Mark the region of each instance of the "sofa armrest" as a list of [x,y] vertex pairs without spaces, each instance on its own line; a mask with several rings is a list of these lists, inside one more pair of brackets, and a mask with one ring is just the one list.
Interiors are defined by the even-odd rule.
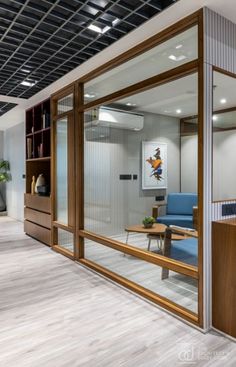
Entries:
[[160,204],[158,205],[154,205],[152,209],[152,215],[155,219],[156,218],[159,216],[159,212],[161,207],[166,206],[166,204]]

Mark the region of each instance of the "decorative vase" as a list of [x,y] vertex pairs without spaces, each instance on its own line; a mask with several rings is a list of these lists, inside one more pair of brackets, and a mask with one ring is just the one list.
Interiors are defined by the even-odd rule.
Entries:
[[32,176],[31,189],[31,193],[32,195],[35,194],[35,186],[36,188],[35,176]]
[[152,228],[153,224],[154,223],[148,223],[143,225],[145,226],[143,227],[148,228]]
[[43,174],[39,174],[39,175],[36,181],[35,188],[35,192],[38,193],[38,186],[42,186],[45,185],[46,181],[45,182],[45,178]]

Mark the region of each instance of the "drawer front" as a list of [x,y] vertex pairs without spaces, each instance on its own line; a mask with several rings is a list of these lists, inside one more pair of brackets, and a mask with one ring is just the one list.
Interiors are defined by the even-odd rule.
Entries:
[[43,213],[36,210],[31,209],[27,207],[25,207],[24,210],[24,216],[25,220],[27,220],[39,225],[40,225],[49,229],[51,229],[51,215],[49,214]]
[[24,200],[25,206],[30,208],[32,209],[36,209],[36,210],[51,214],[51,198],[49,197],[45,197],[37,195],[25,194],[24,196]]
[[40,226],[36,224],[30,222],[26,220],[25,219],[24,225],[24,229],[25,233],[46,244],[50,246],[51,238],[51,230],[48,229]]

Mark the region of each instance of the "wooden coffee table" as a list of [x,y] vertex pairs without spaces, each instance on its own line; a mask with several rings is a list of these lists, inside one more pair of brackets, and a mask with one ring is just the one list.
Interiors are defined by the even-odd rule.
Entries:
[[143,224],[130,226],[125,228],[126,233],[127,231],[126,242],[127,245],[128,241],[130,232],[131,233],[140,233],[147,234],[148,236],[149,241],[148,242],[148,248],[146,249],[150,250],[151,240],[152,239],[155,237],[156,240],[159,241],[159,249],[161,249],[162,241],[164,239],[165,231],[167,226],[163,224],[156,223],[150,228],[146,228],[142,225]]
[[[126,242],[127,245],[128,241],[130,232],[131,233],[140,233],[147,234],[148,240],[148,245],[147,250],[150,250],[151,243],[152,239],[157,241],[158,248],[160,252],[162,252],[163,244],[165,233],[167,226],[163,224],[157,223],[156,223],[150,228],[146,228],[142,225],[143,224],[130,226],[125,228],[126,233],[127,231]],[[194,232],[185,231],[181,231],[181,234],[173,234],[171,239],[176,241],[185,239],[187,235],[191,234],[191,236],[195,237],[197,236],[196,231]]]

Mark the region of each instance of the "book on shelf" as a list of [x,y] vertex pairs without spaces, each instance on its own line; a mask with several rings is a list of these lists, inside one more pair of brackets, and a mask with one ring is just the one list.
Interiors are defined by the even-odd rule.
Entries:
[[27,159],[28,159],[32,158],[33,154],[32,153],[32,140],[31,138],[27,138]]
[[43,143],[39,143],[41,144],[37,147],[38,149],[38,157],[41,158],[43,157]]

